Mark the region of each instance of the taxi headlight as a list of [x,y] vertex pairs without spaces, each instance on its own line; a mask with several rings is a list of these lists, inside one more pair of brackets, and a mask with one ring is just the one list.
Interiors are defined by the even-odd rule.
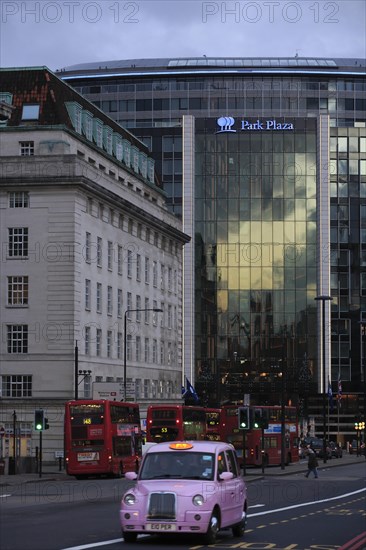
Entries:
[[202,495],[198,494],[193,497],[192,501],[195,506],[202,506],[204,503],[204,499]]
[[124,496],[123,501],[126,505],[131,505],[135,504],[136,500],[136,499],[135,495],[131,493],[128,493]]

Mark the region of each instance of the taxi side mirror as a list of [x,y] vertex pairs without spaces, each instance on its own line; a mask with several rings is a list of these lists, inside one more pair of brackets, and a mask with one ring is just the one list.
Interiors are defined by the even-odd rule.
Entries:
[[136,480],[138,476],[137,475],[135,472],[130,471],[125,473],[125,478],[132,481],[132,480]]
[[234,475],[232,472],[226,471],[224,472],[223,472],[219,475],[219,479],[223,481],[227,481],[231,479],[233,479]]

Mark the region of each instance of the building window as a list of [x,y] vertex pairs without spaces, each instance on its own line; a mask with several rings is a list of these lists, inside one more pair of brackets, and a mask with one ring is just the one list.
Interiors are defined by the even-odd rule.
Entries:
[[171,292],[172,292],[172,269],[170,266],[168,269],[168,291]]
[[102,311],[102,284],[97,282],[96,304],[96,309],[98,313],[101,313]]
[[84,331],[85,345],[85,355],[89,355],[90,353],[90,332],[91,330],[89,326],[86,326]]
[[32,397],[32,376],[26,375],[3,375],[2,378],[2,397],[12,397],[16,398],[23,397]]
[[[157,324],[157,313],[155,310],[153,313],[152,322],[155,327]],[[153,300],[153,308],[154,310],[157,309],[157,301],[155,300]]]
[[136,336],[136,362],[140,362],[141,360],[141,338],[140,336]]
[[161,290],[164,290],[165,286],[165,268],[164,264],[161,264],[161,271],[160,282],[160,286]]
[[28,353],[28,325],[7,325],[7,351],[12,354],[19,353],[25,354]]
[[122,358],[122,334],[123,333],[119,332],[117,334],[117,358],[120,359]]
[[108,270],[112,271],[113,261],[113,242],[109,241],[108,242],[108,256],[107,260],[108,264]]
[[126,340],[126,357],[128,361],[131,361],[132,359],[132,335],[130,334],[128,334]]
[[137,281],[141,281],[141,255],[139,254],[137,254],[136,259],[136,279]]
[[28,256],[28,242],[29,244],[28,235],[28,227],[22,227],[18,228],[8,228],[8,251],[9,257],[24,257]]
[[20,156],[33,156],[34,154],[34,142],[32,141],[27,141],[25,142],[20,142]]
[[160,326],[163,327],[164,327],[164,309],[165,305],[164,302],[161,302],[161,308],[163,312],[162,312],[160,320]]
[[138,295],[136,297],[136,322],[141,322],[141,297],[142,296]]
[[132,252],[133,251],[129,250],[127,252],[127,276],[128,278],[132,278]]
[[100,267],[102,266],[102,239],[101,237],[97,237],[97,266]]
[[144,320],[147,325],[149,322],[149,317],[150,311],[148,311],[150,307],[149,304],[149,298],[145,298],[145,304],[144,306],[145,310],[144,315],[145,319]]
[[9,207],[12,208],[28,208],[29,206],[29,193],[24,191],[20,192],[13,192],[9,193]]
[[137,400],[141,398],[141,379],[136,379],[135,384],[135,397]]
[[122,289],[118,289],[117,292],[117,315],[120,319],[122,316],[122,312],[123,300]]
[[111,358],[112,354],[112,332],[113,331],[109,330],[107,332],[107,357],[110,358]]
[[121,245],[118,245],[117,252],[117,260],[118,274],[120,275],[122,274],[123,256],[123,249]]
[[96,331],[96,356],[100,357],[101,355],[102,336],[102,330],[98,328]]
[[88,232],[86,232],[85,247],[85,261],[88,263],[92,262],[91,261],[91,234]]
[[152,362],[155,364],[157,364],[157,340],[155,339],[153,339],[152,356]]
[[145,257],[145,284],[149,284],[150,280],[150,262],[148,257]]
[[157,263],[156,261],[153,261],[153,286],[156,287],[157,287],[158,272]]
[[39,116],[40,106],[39,104],[31,104],[27,105],[23,105],[22,110],[22,120],[38,120]]
[[88,279],[86,279],[85,282],[85,308],[86,310],[90,310],[91,304],[91,281]]
[[168,344],[168,346],[167,361],[168,365],[171,365],[172,361],[172,346],[170,341]]
[[111,286],[108,286],[107,289],[107,314],[110,315],[112,314],[113,306],[113,291]]
[[164,365],[164,358],[165,360],[164,353],[164,341],[161,341],[160,346],[160,364],[163,365]]
[[149,338],[145,338],[144,347],[144,360],[145,364],[148,364],[150,360],[150,355],[149,342]]
[[168,305],[168,320],[167,318],[168,324],[168,329],[172,329],[172,306],[170,305]]
[[28,276],[8,276],[8,305],[15,306],[21,306],[28,305]]
[[[127,309],[128,311],[132,309],[132,295],[129,291],[127,294]],[[131,319],[131,315],[132,314],[128,313],[128,319]]]

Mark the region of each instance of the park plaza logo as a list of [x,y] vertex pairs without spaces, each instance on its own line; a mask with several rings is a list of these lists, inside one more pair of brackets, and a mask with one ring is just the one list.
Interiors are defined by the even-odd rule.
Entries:
[[[239,127],[239,131],[263,131],[294,130],[294,126],[293,123],[285,122],[278,122],[274,119],[261,120],[257,119],[255,122],[243,119]],[[234,128],[235,124],[235,119],[230,116],[224,116],[217,119],[217,125],[221,128],[215,132],[218,133],[235,133],[238,131]]]

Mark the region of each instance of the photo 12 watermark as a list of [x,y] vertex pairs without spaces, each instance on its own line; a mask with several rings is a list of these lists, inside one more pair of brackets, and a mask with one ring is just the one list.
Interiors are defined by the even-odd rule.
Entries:
[[233,2],[202,2],[201,14],[203,23],[220,22],[225,24],[256,23],[275,23],[284,22],[290,24],[295,24],[306,20],[313,23],[323,23],[334,24],[340,22],[339,15],[340,8],[338,2],[330,1],[324,2],[320,1],[311,2],[306,0],[301,2],[289,1],[255,1]]
[[139,15],[141,7],[139,2],[101,1],[97,2],[91,1],[71,1],[40,1],[36,2],[28,1],[9,1],[1,2],[0,6],[1,12],[1,22],[4,24],[13,22],[25,24],[44,23],[52,24],[63,23],[68,23],[72,24],[82,22],[90,24],[95,24],[104,20],[116,24],[135,24],[140,22]]

